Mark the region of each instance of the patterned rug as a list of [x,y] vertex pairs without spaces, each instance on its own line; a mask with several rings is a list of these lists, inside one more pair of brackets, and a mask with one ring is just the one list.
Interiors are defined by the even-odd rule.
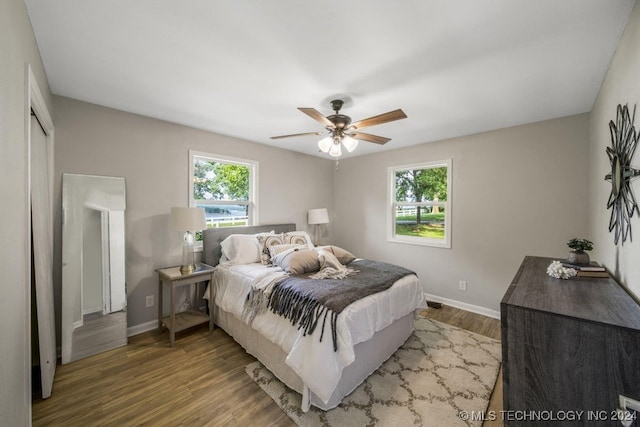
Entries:
[[480,426],[482,422],[468,419],[460,413],[471,414],[486,411],[497,377],[501,361],[501,347],[499,341],[428,319],[418,318],[414,333],[402,347],[337,407],[326,412],[313,407],[307,414],[300,410],[301,396],[284,385],[257,361],[246,366],[247,373],[281,408],[298,426],[452,426]]

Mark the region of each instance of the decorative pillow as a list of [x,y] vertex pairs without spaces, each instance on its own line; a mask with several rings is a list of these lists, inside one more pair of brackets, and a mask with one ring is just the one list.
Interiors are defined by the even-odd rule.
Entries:
[[272,258],[273,263],[281,268],[286,272],[295,275],[318,271],[320,269],[320,265],[317,252],[311,249],[303,249],[293,248],[280,253]]
[[341,264],[346,265],[350,263],[356,259],[354,255],[344,249],[336,246],[329,245],[327,246],[317,247],[316,250],[325,250],[332,253],[338,260]]
[[294,231],[285,233],[284,234],[285,243],[306,245],[309,248],[314,248],[314,245],[309,235],[306,231]]
[[306,245],[296,244],[284,244],[280,245],[273,245],[269,246],[269,251],[271,258],[287,250],[297,248],[306,248]]
[[271,255],[269,249],[270,246],[277,245],[282,245],[286,243],[282,234],[275,234],[271,235],[261,235],[257,236],[257,240],[259,245],[259,252],[260,256],[259,259],[262,264],[267,265],[271,265]]

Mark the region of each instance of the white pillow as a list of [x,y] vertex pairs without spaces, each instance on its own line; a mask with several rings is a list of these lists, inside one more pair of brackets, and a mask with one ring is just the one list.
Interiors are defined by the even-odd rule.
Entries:
[[221,243],[221,248],[222,254],[228,261],[240,264],[247,264],[260,262],[260,253],[258,241],[254,235],[238,234],[233,234],[225,238]]

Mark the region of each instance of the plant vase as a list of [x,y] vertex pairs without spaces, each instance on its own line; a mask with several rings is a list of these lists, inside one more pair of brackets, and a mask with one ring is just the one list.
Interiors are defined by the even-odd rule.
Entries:
[[568,257],[567,259],[568,263],[580,265],[588,265],[590,262],[590,258],[588,253],[584,251],[580,250],[577,250],[569,252]]

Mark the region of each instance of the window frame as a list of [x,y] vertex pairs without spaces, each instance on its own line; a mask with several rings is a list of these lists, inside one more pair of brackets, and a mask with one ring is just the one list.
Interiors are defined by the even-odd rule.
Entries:
[[[452,192],[452,158],[446,159],[412,164],[387,167],[388,190],[387,227],[387,241],[391,242],[450,249],[451,247],[451,238],[452,226],[451,222]],[[438,168],[436,167],[447,167],[447,200],[443,202],[396,202],[396,173],[400,171],[408,170]],[[405,206],[418,206],[425,207],[442,206],[445,210],[445,231],[444,239],[436,239],[423,237],[396,235],[396,210],[398,205]]]
[[[198,205],[211,205],[209,206],[235,204],[248,206],[247,213],[248,213],[247,226],[258,224],[258,178],[259,162],[252,160],[210,153],[193,150],[189,150],[188,197],[189,208]],[[207,200],[194,198],[194,177],[195,169],[194,162],[198,158],[221,163],[241,165],[249,168],[249,200],[245,201],[231,200]],[[202,241],[196,241],[195,244],[198,248],[202,246]]]

